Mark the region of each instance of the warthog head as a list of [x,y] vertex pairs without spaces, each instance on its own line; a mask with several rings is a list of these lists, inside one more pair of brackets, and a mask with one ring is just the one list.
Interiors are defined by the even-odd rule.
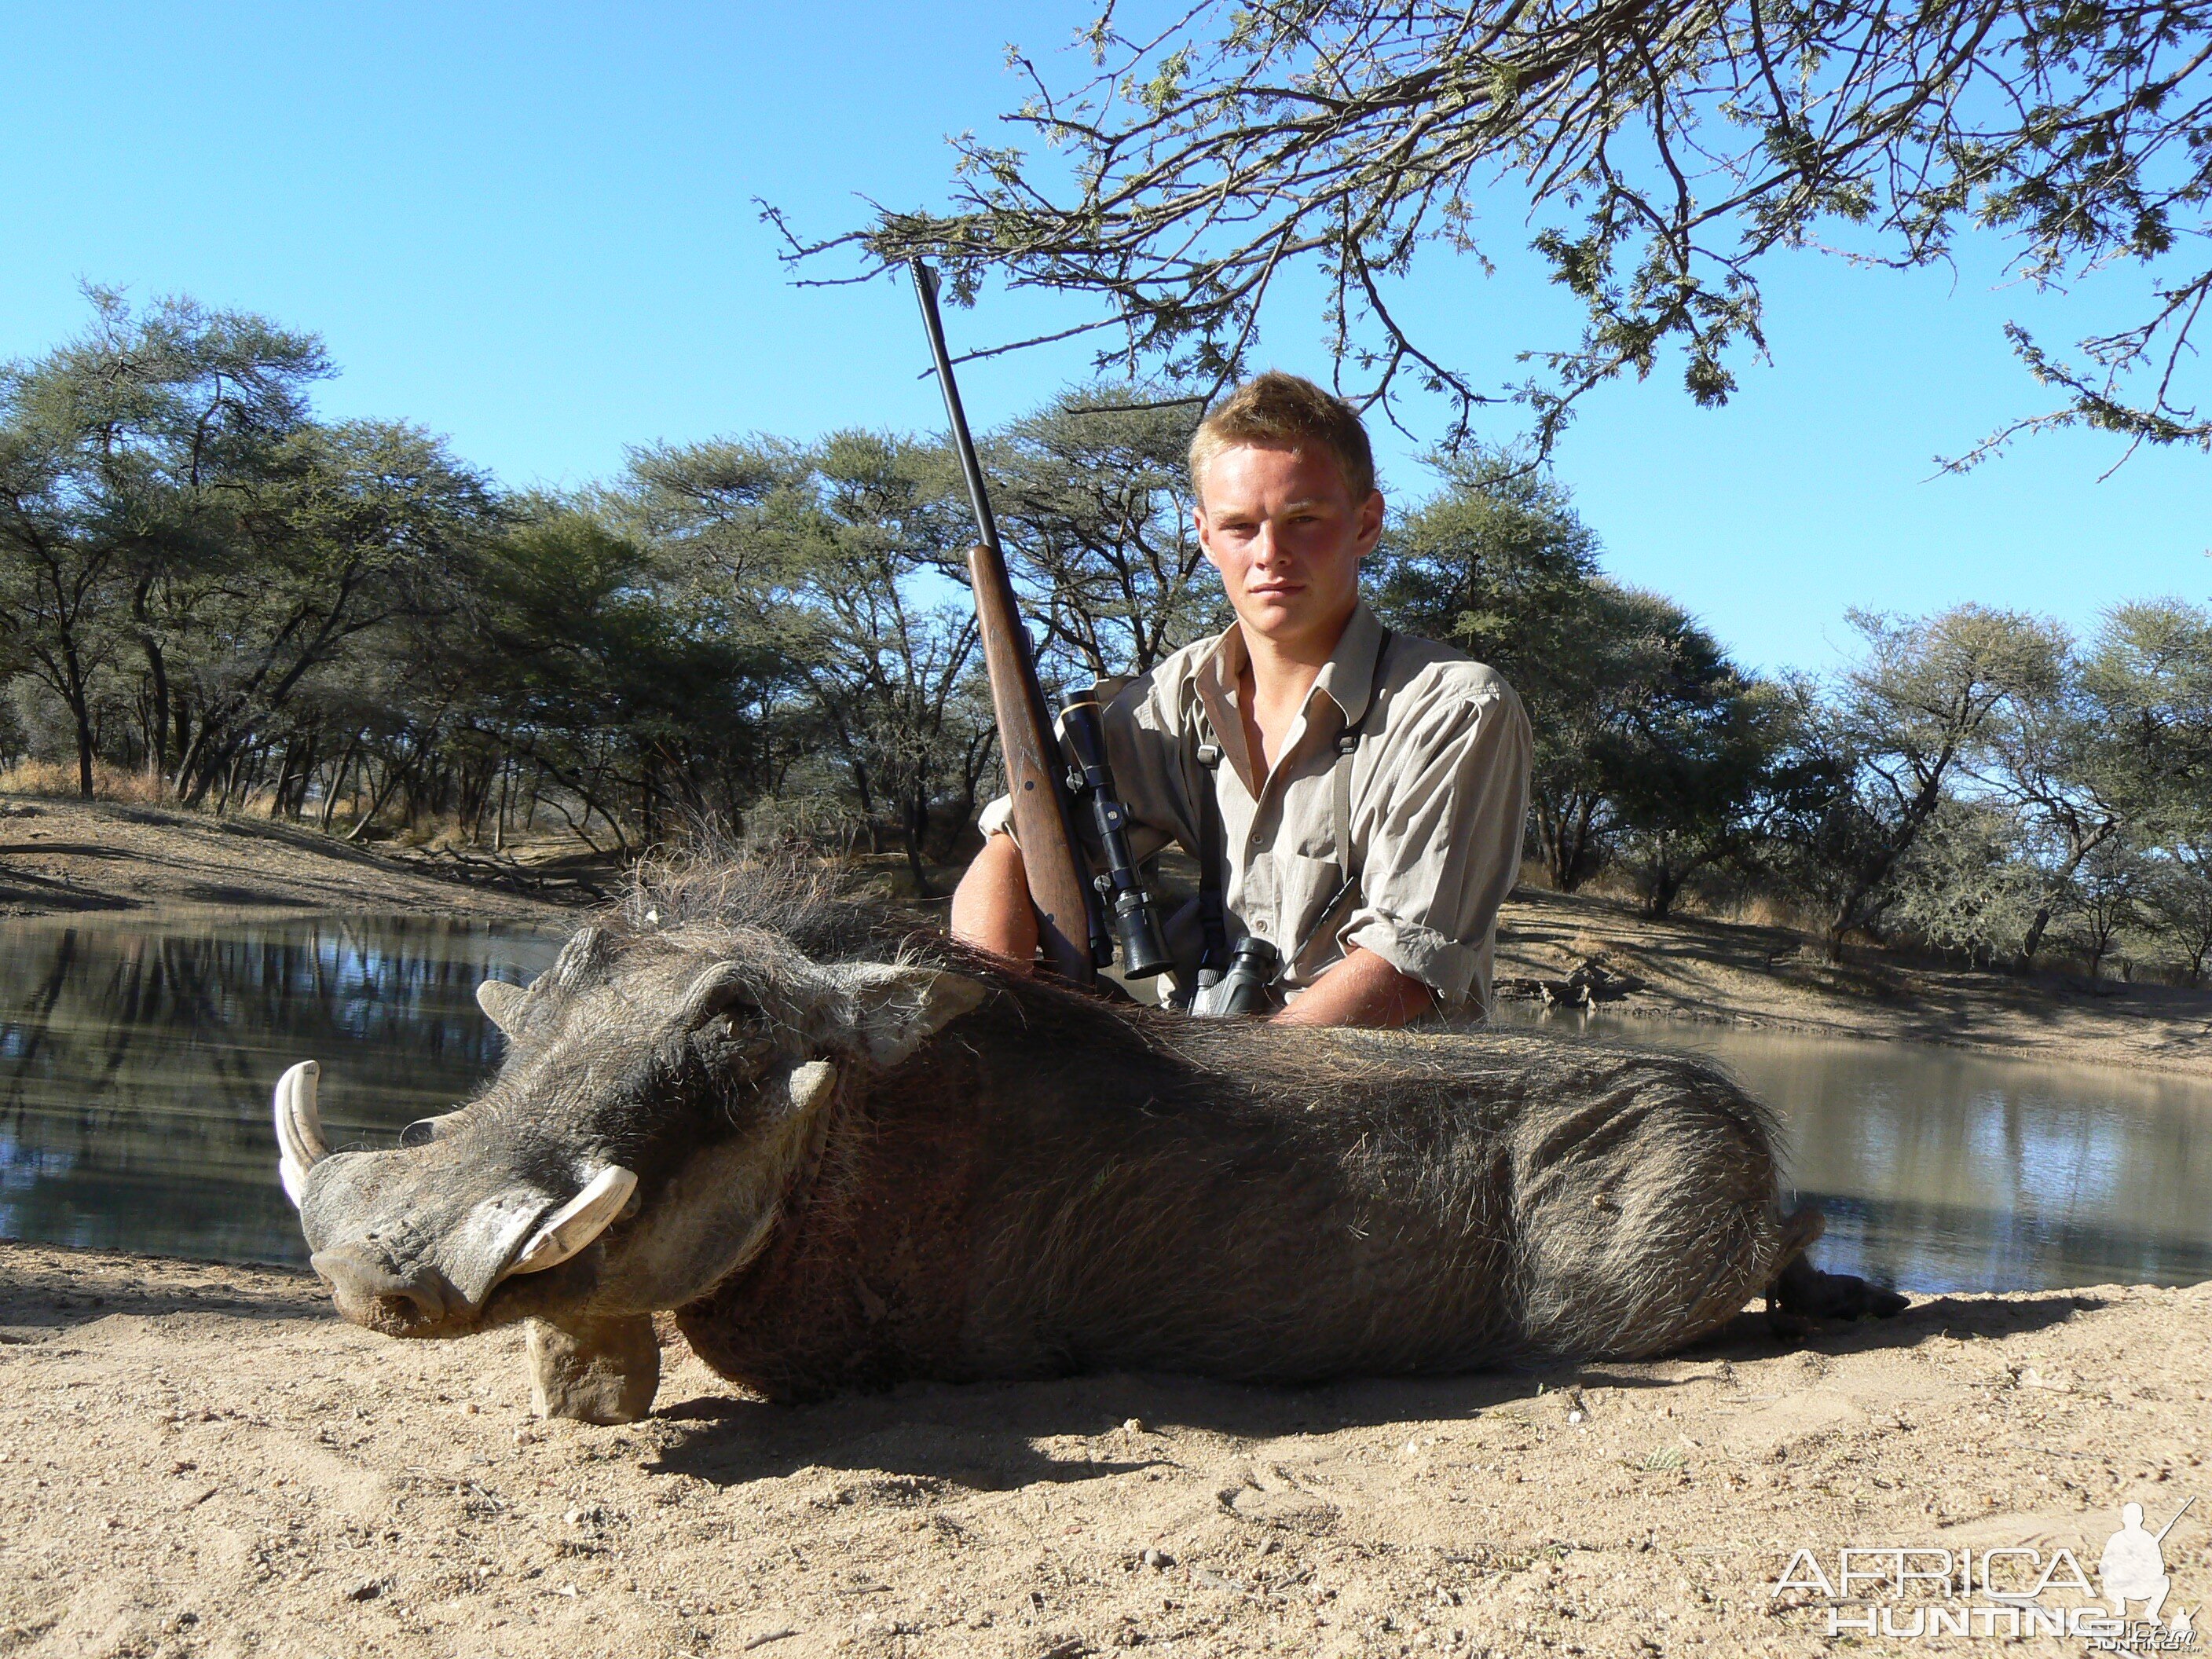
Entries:
[[[568,940],[554,966],[528,988],[489,981],[477,1000],[510,1043],[501,1073],[473,1102],[417,1129],[420,1143],[388,1150],[330,1152],[319,1124],[315,1062],[292,1066],[275,1091],[280,1179],[299,1208],[313,1266],[348,1320],[395,1336],[447,1337],[533,1316],[589,1348],[623,1338],[635,1349],[641,1321],[702,1295],[766,1242],[783,1194],[805,1163],[843,1067],[895,1065],[988,994],[981,981],[937,968],[900,963],[823,964],[773,931],[683,925],[588,926]],[[602,1406],[601,1418],[637,1414]]]

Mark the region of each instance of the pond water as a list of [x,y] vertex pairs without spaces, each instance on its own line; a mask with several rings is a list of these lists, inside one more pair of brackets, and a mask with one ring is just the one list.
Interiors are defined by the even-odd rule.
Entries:
[[1826,1213],[1828,1227],[1814,1258],[1829,1270],[1856,1273],[1916,1292],[2040,1289],[2117,1282],[2177,1285],[2212,1278],[2212,1080],[2108,1067],[2026,1062],[1923,1044],[1815,1037],[1688,1022],[1561,1012],[1508,1014],[1509,1023],[1701,1054],[1715,1060],[1783,1115],[1790,1184]]
[[497,1062],[500,1039],[472,1000],[475,984],[487,976],[527,978],[551,963],[562,936],[434,918],[375,916],[204,921],[177,925],[44,918],[0,922],[0,1237],[216,1259],[304,1262],[307,1254],[295,1213],[277,1186],[268,1103],[276,1078],[298,1059],[323,1062],[323,1113],[331,1144],[392,1144],[400,1126],[464,1099]]
[[[303,1057],[323,1063],[322,1105],[332,1144],[391,1145],[401,1125],[465,1099],[497,1062],[500,1039],[472,1001],[483,977],[529,978],[552,961],[562,935],[469,921],[368,916],[177,923],[42,919],[0,922],[0,1237],[228,1260],[304,1261],[297,1221],[277,1187],[267,1103],[276,1076]],[[1794,1183],[1830,1216],[1821,1261],[1919,1291],[2045,1288],[2115,1280],[2179,1284],[2212,1277],[2212,1081],[2008,1061],[1918,1045],[1832,1041],[1681,1023],[1556,1014],[1546,1022],[1559,1031],[1699,1050],[1717,1059],[1785,1116]]]

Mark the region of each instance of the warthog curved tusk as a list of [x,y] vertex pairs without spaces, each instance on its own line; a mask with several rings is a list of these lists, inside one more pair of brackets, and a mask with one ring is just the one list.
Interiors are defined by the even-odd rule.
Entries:
[[399,1146],[410,1148],[427,1145],[452,1134],[454,1120],[460,1115],[462,1108],[452,1111],[415,1120],[403,1127],[399,1136]]
[[571,1258],[592,1243],[623,1212],[638,1183],[635,1174],[617,1165],[604,1169],[574,1198],[548,1216],[509,1267],[509,1273],[527,1273],[550,1268]]
[[283,1073],[276,1086],[273,1102],[274,1125],[280,1152],[278,1170],[281,1183],[295,1208],[301,1206],[307,1170],[329,1154],[320,1125],[317,1097],[319,1065],[309,1060],[293,1066]]

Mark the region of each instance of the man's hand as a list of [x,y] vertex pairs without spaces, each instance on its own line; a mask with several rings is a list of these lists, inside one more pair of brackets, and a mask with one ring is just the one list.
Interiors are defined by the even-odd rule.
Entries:
[[1037,918],[1030,898],[1020,848],[1009,834],[992,834],[963,876],[951,901],[951,927],[955,939],[1004,957],[1010,970],[1024,975],[1032,973],[1039,942]]
[[[991,836],[963,875],[951,902],[951,930],[955,938],[1000,957],[1012,971],[1025,975],[1033,971],[1039,936],[1019,848],[1011,836],[1002,834]],[[1273,1017],[1277,1024],[1396,1028],[1431,1011],[1436,1003],[1428,986],[1403,974],[1380,956],[1355,945],[1292,1004]]]
[[1401,1026],[1434,1008],[1436,996],[1430,987],[1401,972],[1382,956],[1355,945],[1292,1003],[1273,1017],[1274,1024],[1389,1028]]

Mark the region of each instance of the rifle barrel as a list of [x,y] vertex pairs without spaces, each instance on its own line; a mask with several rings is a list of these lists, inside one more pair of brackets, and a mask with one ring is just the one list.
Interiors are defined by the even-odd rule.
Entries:
[[2196,1501],[2196,1498],[2192,1495],[2154,1536],[2154,1541],[2161,1543]]
[[919,259],[912,262],[915,285],[981,538],[969,556],[971,585],[1012,803],[1014,832],[1023,849],[1024,872],[1047,959],[1063,977],[1084,988],[1096,986],[1096,968],[1112,960],[1112,942],[1101,896],[1090,881],[1076,831],[1066,768],[992,514],[980,461],[966,422],[937,308],[935,274]]
[[915,259],[911,268],[939,380],[981,542],[995,550],[1000,545],[978,456],[969,432],[953,372],[937,301],[938,284],[936,276],[922,260]]

